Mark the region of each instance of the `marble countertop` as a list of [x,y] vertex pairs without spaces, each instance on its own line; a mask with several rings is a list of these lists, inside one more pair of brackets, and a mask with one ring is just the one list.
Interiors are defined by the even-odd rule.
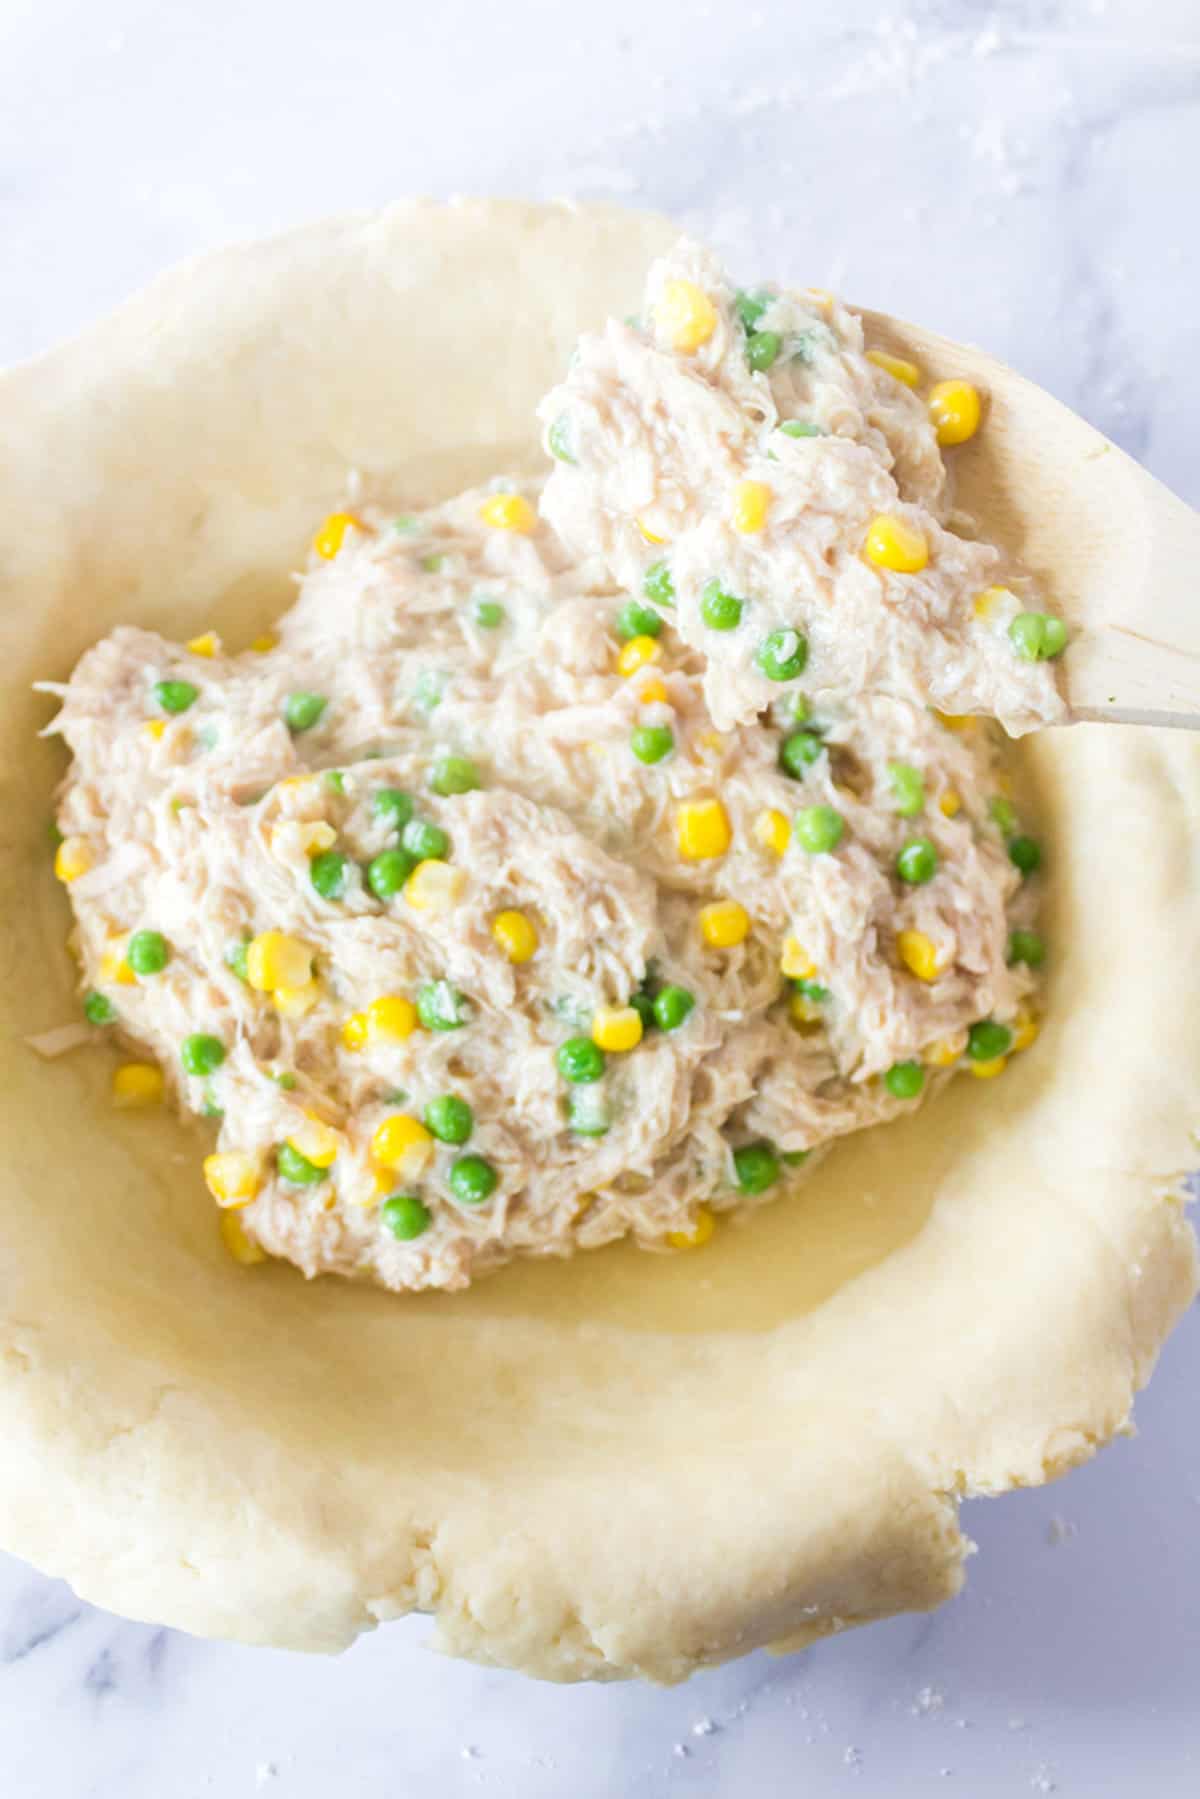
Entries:
[[[658,206],[714,241],[746,275],[797,276],[989,346],[1078,409],[1195,504],[1200,500],[1200,338],[1193,175],[1200,164],[1200,31],[1193,1],[938,0],[890,11],[870,0],[768,0],[731,9],[697,0],[605,0],[605,4],[393,0],[216,0],[188,9],[149,0],[8,0],[0,10],[0,211],[6,263],[0,289],[0,362],[28,355],[79,327],[168,262],[218,242],[414,191],[566,194]],[[334,1662],[202,1642],[102,1614],[15,1561],[0,1561],[0,1790],[16,1799],[182,1799],[264,1793],[271,1799],[648,1795],[921,1795],[1193,1795],[1200,1787],[1200,1442],[1194,1430],[1200,1327],[1194,1311],[1177,1333],[1137,1414],[1139,1430],[1057,1488],[967,1506],[964,1524],[979,1545],[965,1596],[935,1616],[894,1620],[780,1661],[761,1654],[667,1692],[627,1687],[557,1690],[430,1657],[421,1619],[386,1627]]]

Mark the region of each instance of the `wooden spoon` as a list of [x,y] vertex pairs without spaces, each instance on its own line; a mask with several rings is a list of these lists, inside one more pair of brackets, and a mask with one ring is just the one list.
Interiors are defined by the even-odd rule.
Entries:
[[1062,614],[1071,628],[1071,642],[1061,662],[1071,721],[1092,720],[1200,728],[1200,516],[1053,396],[983,352],[879,313],[862,312],[868,344],[917,362],[927,382],[960,377],[978,386],[986,406],[983,424],[974,439],[945,453],[953,474],[953,500],[978,521],[980,534],[996,543],[1039,583],[1048,609]]

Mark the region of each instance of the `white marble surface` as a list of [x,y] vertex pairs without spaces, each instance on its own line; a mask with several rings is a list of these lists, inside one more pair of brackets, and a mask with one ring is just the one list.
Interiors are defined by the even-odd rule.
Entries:
[[[1200,166],[1200,23],[1193,0],[1071,6],[1046,0],[944,1],[889,14],[871,0],[726,6],[690,3],[412,0],[220,0],[179,8],[154,0],[0,0],[0,243],[0,361],[27,355],[80,326],[166,262],[225,239],[410,191],[568,193],[663,206],[717,241],[746,274],[798,275],[989,345],[1075,405],[1190,499],[1200,501],[1200,342],[1194,173]],[[966,1597],[931,1619],[900,1619],[779,1663],[761,1655],[676,1690],[546,1689],[429,1657],[420,1620],[384,1629],[336,1663],[202,1643],[100,1614],[15,1562],[0,1563],[0,1791],[13,1799],[400,1796],[857,1795],[1191,1795],[1200,1790],[1200,1448],[1194,1428],[1200,1333],[1194,1313],[1181,1328],[1137,1414],[1141,1432],[1056,1489],[967,1507],[966,1525],[980,1545]]]

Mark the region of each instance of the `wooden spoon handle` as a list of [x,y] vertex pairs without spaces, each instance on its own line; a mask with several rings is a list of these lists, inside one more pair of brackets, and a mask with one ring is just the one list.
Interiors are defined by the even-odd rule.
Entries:
[[1102,540],[1088,548],[1088,561],[1110,554],[1114,565],[1096,585],[1085,615],[1074,622],[1075,638],[1064,658],[1065,687],[1073,718],[1200,728],[1200,516],[1103,438],[1104,452],[1087,472],[1089,519]]

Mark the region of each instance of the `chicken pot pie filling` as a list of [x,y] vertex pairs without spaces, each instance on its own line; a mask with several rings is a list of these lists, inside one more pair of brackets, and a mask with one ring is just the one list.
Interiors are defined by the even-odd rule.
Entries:
[[950,509],[943,453],[981,428],[980,396],[865,346],[861,322],[828,294],[732,289],[711,256],[687,243],[651,270],[640,315],[586,339],[541,412],[552,471],[544,485],[500,480],[427,510],[395,514],[356,487],[318,529],[296,602],[272,634],[233,654],[210,632],[181,645],[126,627],[94,646],[65,685],[54,725],[74,757],[58,801],[56,868],[73,901],[85,1017],[123,1046],[112,1095],[119,1107],[171,1102],[212,1122],[203,1171],[232,1254],[373,1279],[395,1289],[457,1288],[519,1254],[564,1254],[631,1234],[644,1248],[679,1250],[707,1243],[720,1220],[777,1197],[846,1133],[904,1114],[956,1072],[992,1079],[1036,1037],[1041,846],[1000,763],[1001,737],[1064,718],[1052,667],[1067,634],[996,550],[971,538]]

